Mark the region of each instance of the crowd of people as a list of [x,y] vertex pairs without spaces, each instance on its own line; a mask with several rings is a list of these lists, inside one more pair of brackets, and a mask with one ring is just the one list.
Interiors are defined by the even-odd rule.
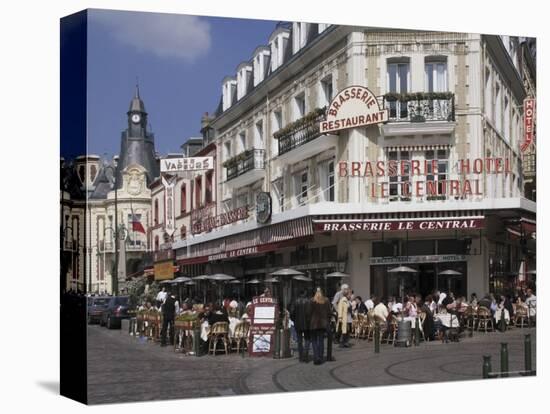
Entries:
[[[456,295],[452,292],[443,292],[436,290],[424,297],[420,294],[410,293],[401,298],[392,297],[381,298],[373,294],[365,300],[353,292],[349,285],[343,284],[331,300],[325,297],[321,289],[317,288],[312,296],[304,289],[283,313],[288,320],[288,326],[296,343],[299,361],[306,363],[311,361],[309,351],[311,346],[313,353],[313,362],[317,365],[324,363],[324,339],[332,340],[342,348],[351,348],[350,338],[352,323],[357,316],[370,314],[379,323],[389,326],[391,319],[410,321],[413,328],[417,320],[421,322],[420,328],[425,338],[449,341],[448,332],[462,327],[462,316],[468,308],[486,307],[497,324],[503,317],[507,324],[513,323],[514,314],[520,307],[534,320],[536,316],[536,297],[532,289],[520,290],[515,296],[486,294],[480,300],[474,292],[468,300],[463,296]],[[174,319],[180,314],[194,314],[200,322],[201,330],[201,345],[206,348],[208,340],[208,328],[219,322],[227,322],[231,333],[239,323],[250,320],[251,302],[246,303],[234,298],[226,298],[220,303],[202,303],[197,299],[187,298],[180,304],[175,295],[169,292],[163,287],[156,297],[155,303],[148,302],[141,305],[138,310],[158,309],[163,315],[163,323],[161,331],[161,346],[174,343]],[[270,296],[271,292],[267,288],[261,296]]]

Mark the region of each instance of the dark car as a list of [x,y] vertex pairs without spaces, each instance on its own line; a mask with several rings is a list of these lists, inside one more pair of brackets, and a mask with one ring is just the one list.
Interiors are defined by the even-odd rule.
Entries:
[[107,306],[109,302],[110,297],[106,296],[98,296],[94,297],[89,297],[87,304],[87,319],[89,324],[100,323],[101,317],[103,312]]
[[128,319],[132,316],[129,313],[129,305],[130,305],[128,296],[116,296],[114,297],[110,297],[107,305],[103,311],[101,317],[100,321],[100,325],[105,326],[109,329],[120,328],[122,319]]

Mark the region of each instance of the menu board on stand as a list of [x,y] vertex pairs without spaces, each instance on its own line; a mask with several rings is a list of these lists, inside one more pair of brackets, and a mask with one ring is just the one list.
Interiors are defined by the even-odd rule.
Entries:
[[277,300],[271,297],[258,296],[252,299],[252,309],[250,318],[251,324],[249,334],[249,340],[248,351],[250,356],[273,356],[275,335],[277,318],[279,314]]

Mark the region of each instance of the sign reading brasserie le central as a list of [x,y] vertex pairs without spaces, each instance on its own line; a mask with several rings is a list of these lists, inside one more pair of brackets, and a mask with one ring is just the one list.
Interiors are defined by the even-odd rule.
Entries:
[[376,97],[368,88],[361,86],[349,86],[337,94],[331,102],[327,110],[326,116],[326,120],[320,123],[320,133],[326,133],[351,128],[371,125],[388,121],[389,114],[387,109],[381,108]]

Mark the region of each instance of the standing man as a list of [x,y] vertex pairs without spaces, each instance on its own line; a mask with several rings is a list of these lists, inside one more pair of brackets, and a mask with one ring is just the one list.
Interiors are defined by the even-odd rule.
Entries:
[[[310,330],[311,316],[311,301],[307,298],[306,291],[302,290],[294,305],[291,314],[291,318],[294,323],[294,326],[296,331],[299,356],[299,361],[307,363],[309,362]],[[305,348],[303,345],[303,341],[305,341]]]
[[[334,296],[332,302],[332,306],[335,313],[338,311],[338,304],[340,300],[344,295],[346,291],[350,287],[346,284],[342,284],[340,289]],[[334,339],[334,343],[339,343],[340,341],[340,330],[338,325],[338,321],[337,320],[335,331]]]
[[163,286],[161,290],[162,291],[159,291],[156,297],[156,304],[159,309],[164,302],[167,296],[166,287]]
[[351,328],[352,319],[351,306],[350,300],[352,295],[350,289],[345,289],[344,294],[338,303],[337,312],[338,310],[338,321],[339,331],[341,335],[339,348],[348,348],[352,346],[349,343],[349,332]]
[[[168,294],[168,292],[166,298],[162,306],[162,312],[163,318],[161,334],[161,346],[167,346],[166,337],[168,326],[170,330],[170,344],[174,344],[174,321],[176,309],[176,298],[172,293]],[[164,292],[166,290],[163,288]]]

